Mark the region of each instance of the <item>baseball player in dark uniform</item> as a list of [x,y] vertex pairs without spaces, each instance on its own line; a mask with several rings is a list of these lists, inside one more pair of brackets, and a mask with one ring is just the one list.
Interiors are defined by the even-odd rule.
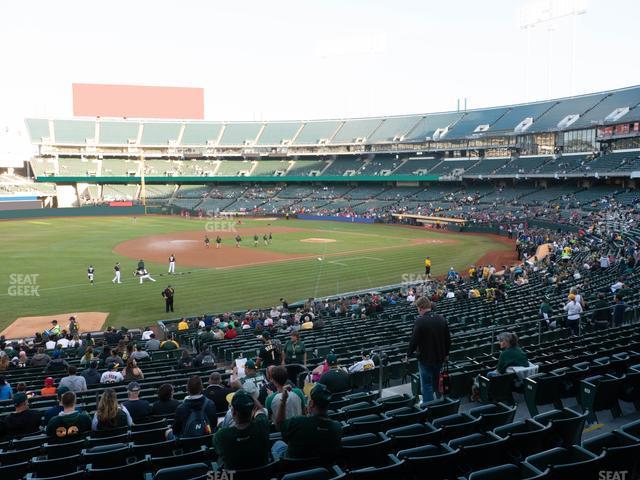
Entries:
[[163,296],[165,300],[166,312],[173,312],[174,310],[174,295],[175,291],[169,284],[162,292],[162,296]]
[[171,274],[175,274],[175,263],[176,261],[174,253],[169,256],[169,268],[168,273]]
[[137,270],[144,270],[145,268],[144,260],[140,259],[137,266]]
[[265,246],[268,245],[268,239],[267,234],[264,234],[263,237],[263,241]]
[[241,239],[240,235],[236,235],[235,240],[237,249],[238,247],[239,249],[240,243],[242,241],[242,237]]
[[91,265],[90,265],[87,270],[87,275],[91,285],[94,285],[94,267]]
[[206,248],[210,248],[210,240],[208,236],[205,236],[204,243]]
[[254,247],[257,247],[258,246],[259,238],[258,234],[254,234]]
[[269,232],[268,237],[268,244],[271,244],[272,242],[272,234],[273,233]]
[[216,238],[216,249],[219,249],[221,246],[222,240],[220,236],[218,235]]

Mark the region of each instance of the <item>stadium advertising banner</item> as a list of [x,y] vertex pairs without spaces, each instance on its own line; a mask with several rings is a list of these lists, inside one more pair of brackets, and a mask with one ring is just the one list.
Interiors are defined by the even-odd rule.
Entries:
[[162,119],[189,119],[200,120],[204,119],[204,89],[200,88],[123,85],[73,84],[73,108],[74,116],[95,117],[157,118]]

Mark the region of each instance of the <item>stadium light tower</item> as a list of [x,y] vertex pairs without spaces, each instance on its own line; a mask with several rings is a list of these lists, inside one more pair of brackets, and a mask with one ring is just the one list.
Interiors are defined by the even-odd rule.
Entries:
[[551,74],[551,60],[553,49],[552,45],[555,28],[558,21],[564,18],[572,18],[572,32],[570,45],[571,55],[571,69],[570,74],[571,94],[575,94],[575,51],[576,19],[587,12],[589,0],[527,0],[518,12],[518,23],[521,30],[525,30],[527,34],[527,56],[525,68],[525,96],[529,99],[529,69],[531,49],[531,30],[543,27],[548,31],[549,52],[547,56],[548,93],[550,96]]

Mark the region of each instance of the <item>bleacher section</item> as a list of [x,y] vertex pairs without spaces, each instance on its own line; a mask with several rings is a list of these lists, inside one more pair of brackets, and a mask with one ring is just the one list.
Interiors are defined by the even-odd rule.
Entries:
[[323,160],[295,160],[292,166],[289,170],[286,175],[289,176],[309,176],[314,172],[321,173],[327,165],[327,161]]
[[501,168],[511,160],[511,158],[483,158],[478,161],[475,165],[467,169],[464,174],[466,176],[471,176],[490,175],[492,174]]
[[347,174],[359,175],[359,173],[364,164],[365,160],[361,158],[336,158],[327,168],[323,173],[323,176],[344,176],[342,175],[351,176]]
[[404,164],[400,165],[397,169],[392,172],[395,174],[415,174],[418,172],[426,173],[433,169],[437,165],[442,161],[442,159],[428,158],[409,158]]
[[495,173],[501,175],[516,175],[536,173],[538,172],[541,166],[547,162],[552,160],[552,156],[524,156],[512,158],[514,159],[497,170]]
[[117,185],[107,184],[103,186],[102,193],[102,197],[104,201],[130,200],[136,200],[139,188],[138,185]]

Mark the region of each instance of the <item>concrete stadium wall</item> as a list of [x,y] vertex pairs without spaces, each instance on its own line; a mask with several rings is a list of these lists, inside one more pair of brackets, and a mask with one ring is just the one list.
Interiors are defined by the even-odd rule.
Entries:
[[0,219],[40,218],[55,217],[70,217],[93,216],[130,215],[143,215],[145,211],[143,206],[121,207],[94,206],[92,207],[70,208],[48,208],[0,211]]

